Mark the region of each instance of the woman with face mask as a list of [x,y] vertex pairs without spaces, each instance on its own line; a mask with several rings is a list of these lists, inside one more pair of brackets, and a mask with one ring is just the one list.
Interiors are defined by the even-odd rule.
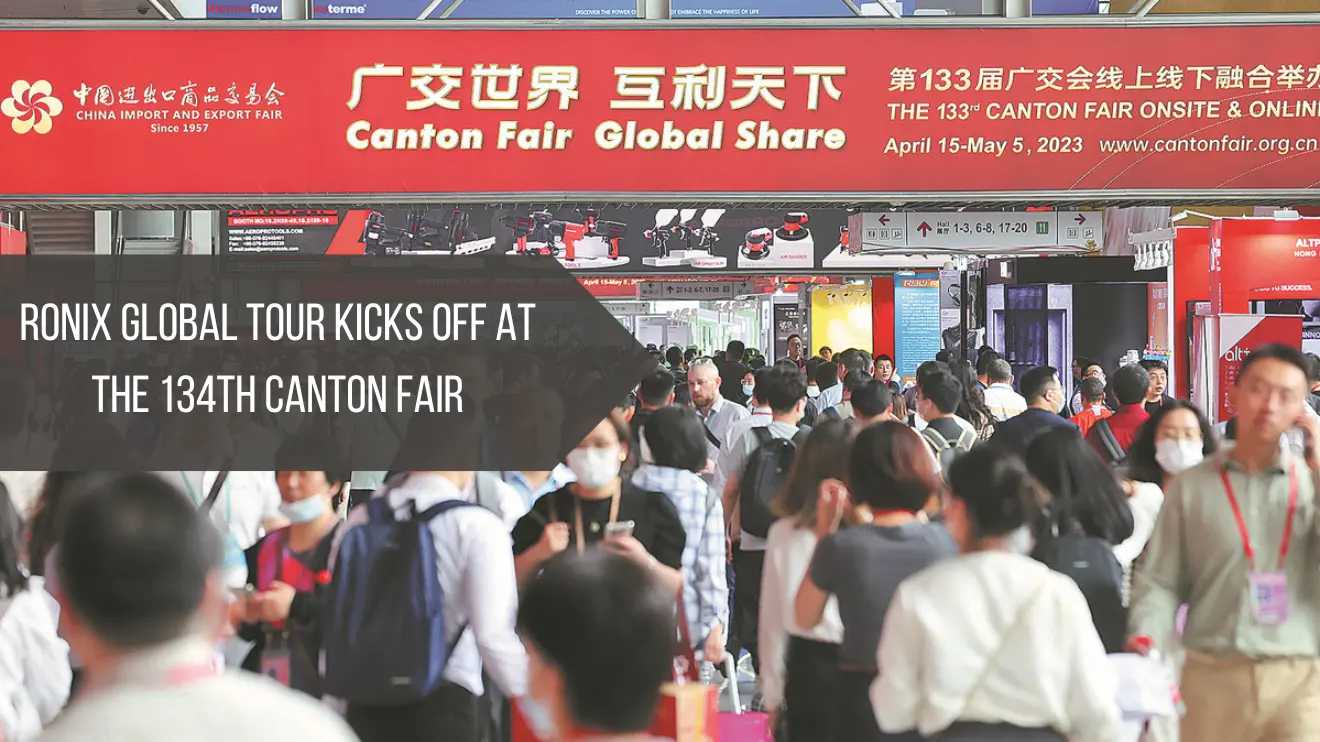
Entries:
[[[328,563],[333,540],[341,522],[332,504],[349,479],[349,471],[337,471],[341,461],[330,438],[302,433],[285,440],[275,454],[275,477],[282,501],[280,511],[291,525],[268,533],[245,552],[248,571],[248,588],[232,607],[240,637],[256,644],[242,667],[248,670],[271,676],[290,687],[319,698],[322,693],[318,659],[320,652],[320,617],[325,588],[329,581]],[[303,466],[322,465],[323,470],[305,470]]]
[[629,429],[622,417],[615,412],[600,422],[565,458],[577,481],[541,497],[513,529],[512,536],[518,578],[521,585],[538,572],[543,562],[568,548],[581,552],[600,546],[637,561],[673,588],[676,598],[682,581],[681,566],[686,539],[684,526],[672,501],[662,493],[642,489],[629,480],[632,443]]

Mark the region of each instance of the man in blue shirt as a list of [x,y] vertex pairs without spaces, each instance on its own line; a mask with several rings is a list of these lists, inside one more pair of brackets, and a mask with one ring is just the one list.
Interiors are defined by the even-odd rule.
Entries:
[[1022,375],[1019,385],[1028,407],[1025,411],[998,424],[990,443],[1004,450],[1023,456],[1029,444],[1037,435],[1053,429],[1066,427],[1078,430],[1076,425],[1058,414],[1064,403],[1063,391],[1057,370],[1049,366],[1039,366],[1031,369]]

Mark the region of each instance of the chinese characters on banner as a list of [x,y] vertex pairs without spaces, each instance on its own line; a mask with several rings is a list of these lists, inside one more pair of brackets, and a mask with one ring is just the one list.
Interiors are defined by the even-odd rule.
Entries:
[[[1303,52],[1320,40],[1320,25],[1084,28],[618,29],[362,30],[5,30],[0,42],[0,132],[0,195],[127,194],[321,195],[346,193],[540,197],[592,192],[645,196],[683,194],[718,203],[723,195],[815,193],[856,196],[910,193],[1297,190],[1312,188],[1320,106],[1320,64]],[[123,48],[150,49],[151,55],[123,55]],[[164,72],[147,57],[172,59]]]

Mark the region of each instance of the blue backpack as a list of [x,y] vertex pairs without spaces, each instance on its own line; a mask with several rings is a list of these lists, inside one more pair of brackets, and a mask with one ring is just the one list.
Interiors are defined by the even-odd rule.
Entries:
[[449,643],[443,614],[444,592],[439,582],[433,536],[428,523],[434,518],[461,507],[479,507],[474,503],[458,500],[442,502],[400,521],[385,496],[376,496],[367,502],[368,522],[348,529],[343,535],[329,592],[323,637],[325,660],[324,692],[349,702],[369,706],[402,706],[422,701],[438,688],[451,653],[466,629],[466,624]]

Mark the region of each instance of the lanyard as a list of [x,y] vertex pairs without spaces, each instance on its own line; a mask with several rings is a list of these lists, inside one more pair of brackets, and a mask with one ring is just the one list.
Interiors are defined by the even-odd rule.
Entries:
[[[226,524],[232,520],[232,499],[230,489],[232,482],[232,477],[226,479],[222,491],[222,496],[225,500],[226,504]],[[203,501],[194,488],[188,478],[188,473],[184,471],[179,472],[185,488],[190,496],[194,501],[197,507],[201,508]],[[203,470],[200,484],[205,485],[205,472]]]
[[[1289,466],[1289,500],[1278,562],[1279,570],[1283,569],[1286,556],[1289,550],[1298,495],[1298,484],[1295,464]],[[1256,570],[1255,556],[1243,515],[1231,484],[1227,469],[1221,467],[1221,476],[1236,523],[1243,541],[1245,555],[1253,572]]]
[[[585,550],[581,501],[576,495],[573,495],[575,515],[575,527],[576,547],[579,555],[583,554]],[[622,484],[620,484],[620,489],[613,494],[611,498],[610,513],[608,522],[612,524],[617,520]]]

